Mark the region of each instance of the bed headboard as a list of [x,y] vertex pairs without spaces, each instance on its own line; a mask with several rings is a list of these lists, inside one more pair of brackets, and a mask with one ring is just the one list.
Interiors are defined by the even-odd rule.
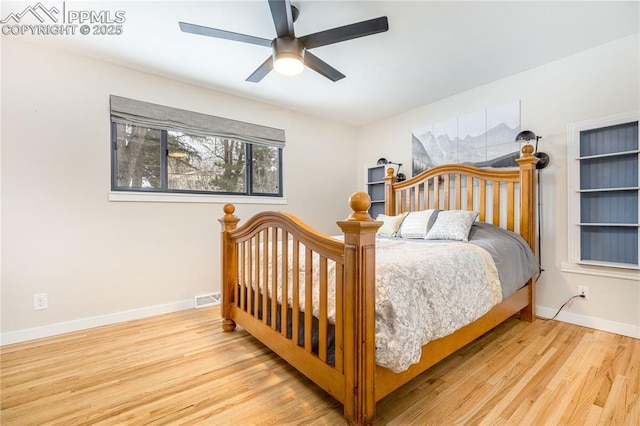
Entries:
[[519,167],[515,169],[487,169],[461,164],[453,164],[437,166],[425,171],[414,177],[402,182],[397,182],[392,168],[388,169],[385,179],[385,214],[394,215],[406,212],[430,209],[479,211],[479,221],[490,223],[518,233],[526,240],[535,252],[535,164],[539,161],[533,154],[533,146],[525,145],[522,149],[522,156],[517,160]]

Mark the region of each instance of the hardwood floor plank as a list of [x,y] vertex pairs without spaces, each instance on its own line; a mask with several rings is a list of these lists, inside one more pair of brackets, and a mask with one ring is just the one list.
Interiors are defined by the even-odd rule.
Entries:
[[640,419],[640,395],[635,393],[631,395],[631,402],[630,406],[626,408],[626,414],[628,419],[630,419],[630,423],[639,419]]
[[630,360],[627,370],[623,373],[632,380],[631,381],[633,387],[631,392],[639,396],[640,392],[640,339],[631,339],[631,342],[624,341],[625,346],[630,347],[629,349],[631,353]]
[[[624,421],[626,416],[625,409],[629,402],[630,395],[627,394],[627,390],[626,377],[620,375],[616,375],[613,381],[610,392],[604,407],[599,421],[604,424],[622,424]],[[622,404],[623,410],[619,409]]]
[[[228,333],[222,332],[219,311],[216,307],[180,312],[7,346],[0,348],[1,400],[0,423],[4,425],[189,424],[241,425],[265,424],[346,425],[341,405],[243,330]],[[640,425],[640,341],[634,339],[554,321],[540,320],[530,323],[513,318],[471,343],[380,401],[377,406],[376,425],[440,424],[581,425]]]
[[[599,419],[603,410],[600,406],[592,405],[589,409],[587,419],[585,423],[583,424],[588,425],[598,425],[602,424]],[[628,423],[631,424],[633,423]]]

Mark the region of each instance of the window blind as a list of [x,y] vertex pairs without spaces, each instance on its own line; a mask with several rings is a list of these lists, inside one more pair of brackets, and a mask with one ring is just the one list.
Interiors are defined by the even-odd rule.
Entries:
[[244,141],[254,144],[281,148],[285,147],[285,134],[284,130],[244,122],[175,108],[111,95],[110,100],[111,119],[117,123],[127,123],[154,128],[178,131],[190,134],[197,134]]

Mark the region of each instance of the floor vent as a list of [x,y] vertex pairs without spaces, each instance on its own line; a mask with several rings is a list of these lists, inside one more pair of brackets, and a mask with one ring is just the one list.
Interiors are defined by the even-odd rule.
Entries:
[[210,306],[219,305],[221,299],[221,295],[218,291],[218,293],[214,293],[196,296],[194,296],[194,303],[196,309]]

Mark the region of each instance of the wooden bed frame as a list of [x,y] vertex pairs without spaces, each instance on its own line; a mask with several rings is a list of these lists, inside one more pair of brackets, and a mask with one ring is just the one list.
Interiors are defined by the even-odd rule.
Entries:
[[[443,338],[431,342],[423,347],[421,361],[400,374],[375,364],[375,235],[382,222],[372,220],[367,211],[371,201],[366,193],[358,192],[349,199],[353,213],[345,220],[336,222],[344,234],[344,242],[317,232],[292,215],[275,212],[261,212],[237,229],[239,219],[233,215],[235,208],[229,204],[224,206],[225,216],[219,220],[222,225],[222,313],[224,331],[233,331],[238,324],[343,404],[345,417],[353,424],[370,424],[375,414],[376,402],[449,355],[518,312],[523,320],[534,321],[534,279],[476,321]],[[516,170],[482,169],[458,164],[434,167],[409,180],[396,183],[392,168],[385,179],[386,215],[431,208],[477,210],[479,219],[519,233],[535,251],[535,158],[531,145],[524,145]],[[334,331],[334,363],[329,362],[330,351],[325,343],[329,332],[327,287],[335,284],[336,292]],[[319,315],[313,318],[311,283],[313,273],[319,283]],[[278,296],[283,300],[293,297],[292,309],[279,309]],[[305,306],[299,306],[300,280],[305,282]],[[336,267],[335,281],[330,283],[327,271],[331,262]],[[318,333],[317,343],[312,341],[312,328]],[[286,270],[297,271],[290,276]]]

